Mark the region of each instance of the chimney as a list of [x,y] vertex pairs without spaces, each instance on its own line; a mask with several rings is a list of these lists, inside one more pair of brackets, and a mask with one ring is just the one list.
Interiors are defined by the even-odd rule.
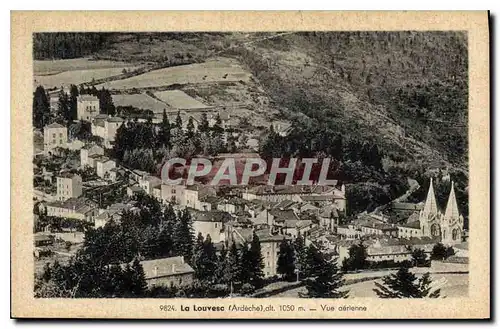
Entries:
[[175,273],[176,271],[176,264],[174,264],[176,263],[172,264],[172,273]]
[[158,276],[158,266],[155,266],[153,272],[153,274],[155,277]]

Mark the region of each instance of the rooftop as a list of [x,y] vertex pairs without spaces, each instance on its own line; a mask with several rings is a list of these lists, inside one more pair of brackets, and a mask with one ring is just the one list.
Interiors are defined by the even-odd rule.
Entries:
[[99,100],[96,96],[90,95],[81,95],[77,97],[78,101],[99,101]]
[[227,222],[231,220],[232,220],[232,216],[228,213],[227,212],[214,210],[215,211],[193,211],[191,212],[193,220],[193,221],[210,222]]
[[57,129],[61,128],[65,128],[66,127],[58,123],[53,123],[51,124],[50,124],[44,127],[46,128],[53,129],[57,128]]
[[47,206],[67,209],[76,211],[75,212],[84,214],[88,212],[97,208],[97,203],[89,199],[82,197],[78,198],[71,198],[64,201],[57,201],[48,203]]
[[172,257],[141,261],[140,263],[142,266],[145,274],[145,278],[148,279],[167,276],[177,275],[193,273],[194,271],[192,267],[188,264],[184,262],[183,256],[179,256],[175,257]]

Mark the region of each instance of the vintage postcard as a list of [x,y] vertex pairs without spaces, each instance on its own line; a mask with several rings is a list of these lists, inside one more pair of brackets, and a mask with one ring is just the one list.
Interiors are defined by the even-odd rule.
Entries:
[[486,319],[490,317],[489,17],[487,12],[89,12],[12,12],[12,121],[11,316],[17,318],[272,319]]

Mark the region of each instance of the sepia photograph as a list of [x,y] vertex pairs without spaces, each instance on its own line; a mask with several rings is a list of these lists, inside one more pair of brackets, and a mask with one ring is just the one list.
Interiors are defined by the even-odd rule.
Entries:
[[[152,301],[162,313],[215,311],[277,313],[285,317],[298,312],[367,313],[372,302],[409,299],[459,301],[471,297],[471,264],[482,252],[468,253],[474,229],[489,223],[488,212],[480,221],[471,212],[471,180],[470,135],[471,129],[470,34],[464,29],[331,30],[201,31],[81,31],[69,30],[33,31],[30,42],[32,63],[30,112],[23,110],[31,122],[30,183],[26,188],[31,218],[24,218],[31,241],[23,247],[29,249],[31,298],[40,301],[89,300],[142,299]],[[316,306],[302,306],[302,300],[320,301]],[[286,298],[296,302],[271,304]]]

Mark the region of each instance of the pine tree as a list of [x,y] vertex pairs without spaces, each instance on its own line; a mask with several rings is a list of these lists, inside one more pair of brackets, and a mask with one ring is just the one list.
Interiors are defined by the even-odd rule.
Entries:
[[175,124],[176,128],[181,129],[182,129],[182,119],[180,115],[180,111],[178,111],[177,114],[175,121]]
[[231,283],[239,282],[241,279],[241,269],[240,254],[234,240],[232,240],[229,251],[227,259],[228,266],[226,267],[226,271],[224,281]]
[[79,95],[78,89],[76,85],[71,85],[70,88],[69,107],[69,121],[72,121],[77,119],[77,99]]
[[38,86],[34,92],[33,101],[33,126],[37,128],[42,128],[49,123],[50,111],[50,106],[48,98],[45,90],[42,86]]
[[260,242],[258,237],[254,231],[253,235],[249,250],[249,258],[250,282],[254,287],[258,288],[261,286],[264,275],[263,270],[264,266],[263,257],[261,253],[261,247]]
[[438,243],[434,245],[431,254],[431,259],[434,260],[442,260],[446,258],[446,248],[442,243]]
[[299,272],[299,278],[307,277],[306,276],[306,251],[304,241],[300,233],[299,233],[296,238],[293,244],[294,251],[295,255],[295,265]]
[[58,99],[58,109],[57,113],[59,118],[61,118],[65,121],[67,122],[71,122],[71,117],[70,112],[68,95],[62,90],[59,92]]
[[412,261],[414,266],[425,266],[427,261],[427,256],[424,251],[423,249],[417,249],[419,248],[412,250]]
[[194,136],[195,130],[193,118],[191,115],[188,120],[188,122],[186,128],[186,136],[188,139],[192,139]]
[[191,262],[193,268],[195,272],[194,271],[195,278],[199,279],[203,279],[204,277],[204,270],[203,266],[204,256],[204,240],[203,236],[200,231],[198,235],[194,244],[193,250],[193,254]]
[[171,127],[165,108],[163,111],[161,128],[160,133],[161,142],[165,147],[169,147],[170,145],[171,131],[170,133]]
[[348,291],[340,291],[340,288],[344,285],[343,274],[339,272],[335,263],[326,260],[322,252],[321,252],[312,244],[307,248],[308,268],[309,274],[307,279],[305,281],[305,285],[308,292],[301,297],[314,298],[346,298],[348,294]]
[[138,296],[143,296],[147,289],[147,284],[145,278],[145,274],[142,266],[137,258],[134,259],[134,260],[131,268],[133,273],[131,283],[132,283],[131,287],[131,291],[133,295]]
[[280,246],[277,263],[277,272],[282,275],[283,278],[287,280],[292,280],[295,276],[295,258],[293,249],[289,242],[284,238],[280,244]]
[[360,242],[359,244],[353,244],[349,249],[349,258],[345,259],[342,265],[344,271],[353,270],[364,269],[368,267],[367,256],[367,247]]
[[199,130],[200,133],[205,133],[209,131],[209,124],[206,113],[202,113],[200,125],[198,130]]
[[174,247],[177,255],[183,255],[186,260],[191,260],[193,252],[193,244],[194,236],[192,226],[192,219],[190,214],[188,210],[184,208],[179,214],[179,219],[175,226],[174,231]]
[[424,274],[421,279],[417,279],[415,275],[409,271],[408,266],[401,266],[397,273],[386,276],[382,278],[383,284],[376,282],[374,283],[378,289],[373,289],[379,298],[438,298],[440,295],[440,288],[431,292],[431,282],[429,273]]
[[217,258],[217,261],[214,276],[214,282],[217,283],[227,283],[225,280],[226,274],[228,271],[229,264],[228,261],[228,251],[224,244]]

